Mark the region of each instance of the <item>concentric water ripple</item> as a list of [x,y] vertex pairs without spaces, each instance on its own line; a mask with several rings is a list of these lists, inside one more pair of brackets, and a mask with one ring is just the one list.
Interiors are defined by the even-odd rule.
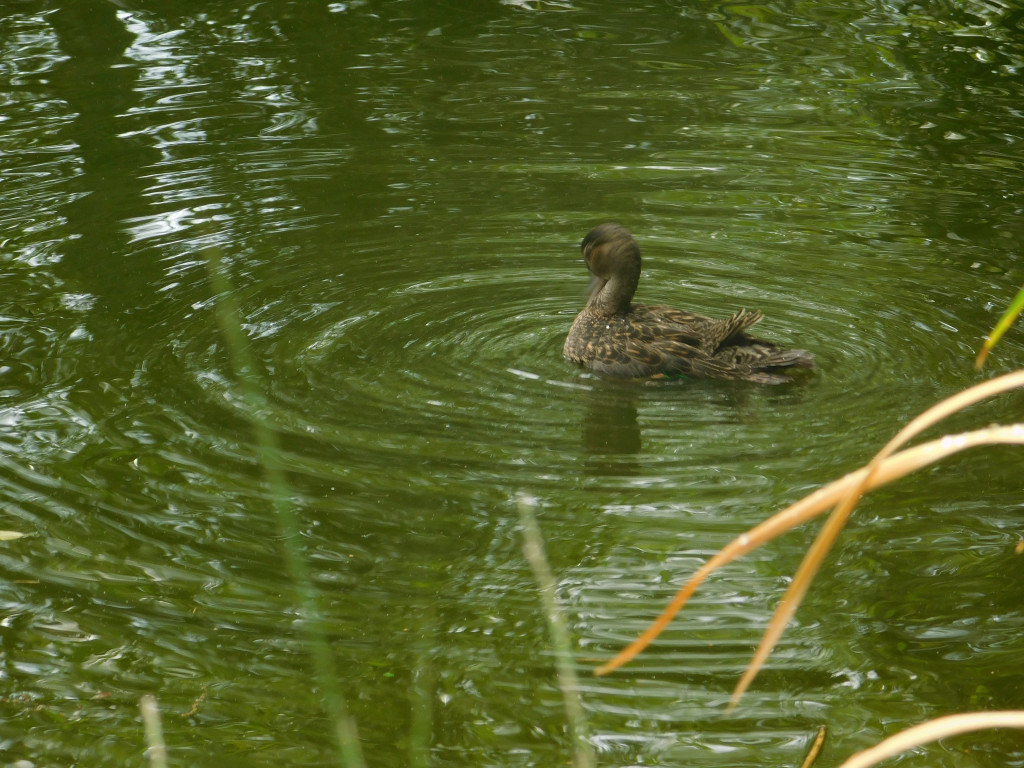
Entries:
[[[578,260],[545,248],[527,248],[496,258],[462,255],[474,268],[451,273],[459,257],[437,257],[423,250],[414,275],[400,261],[365,244],[358,261],[347,263],[347,272],[327,278],[306,275],[297,254],[249,269],[295,291],[287,302],[263,302],[260,281],[235,289],[246,315],[240,318],[266,374],[263,383],[276,410],[272,420],[288,433],[352,455],[360,466],[386,466],[411,454],[447,464],[491,462],[496,474],[500,465],[565,463],[578,444],[594,399],[606,397],[608,383],[568,366],[561,358],[561,345],[587,279]],[[887,417],[883,409],[867,419],[850,393],[879,387],[936,390],[919,352],[929,349],[927,364],[969,378],[964,361],[970,345],[957,335],[964,321],[940,302],[945,286],[906,285],[903,264],[914,257],[907,242],[890,236],[885,255],[846,245],[824,259],[815,259],[808,236],[796,227],[772,224],[769,240],[719,236],[706,216],[687,236],[654,227],[647,237],[638,230],[648,260],[639,297],[722,315],[742,307],[762,309],[766,315],[758,333],[783,345],[808,347],[817,357],[818,369],[795,384],[771,389],[731,383],[710,388],[698,382],[613,385],[614,398],[640,409],[635,430],[658,440],[658,450],[644,460],[663,464],[665,455],[691,458],[695,422],[731,420],[729,399],[784,398],[795,406],[809,387],[828,408],[817,408],[813,417],[823,439],[834,439],[837,423],[872,429]],[[230,359],[220,341],[190,325],[169,331],[196,339],[175,352],[214,406],[229,403]],[[898,399],[890,403],[892,424],[875,430],[879,436],[912,415]],[[373,291],[360,291],[362,275],[371,263],[376,279]],[[934,337],[949,337],[945,360],[935,361]],[[655,422],[643,418],[647,406],[659,408]],[[894,344],[892,328],[902,326],[904,338]],[[208,323],[208,313],[197,313],[190,322]]]
[[[563,763],[562,713],[536,586],[524,560],[513,498],[531,493],[584,673],[638,634],[687,576],[725,542],[782,505],[861,463],[913,414],[979,378],[969,367],[974,349],[1019,284],[1019,20],[1002,0],[932,18],[915,5],[696,6],[547,3],[438,4],[306,3],[214,4],[201,14],[166,1],[116,5],[100,0],[41,11],[26,3],[0,20],[3,62],[0,242],[0,479],[5,529],[29,534],[0,547],[4,701],[12,717],[11,761],[111,764],[139,759],[138,694],[158,692],[174,756],[196,766],[223,759],[226,749],[294,765],[331,760],[317,684],[311,685],[275,504],[222,314],[234,304],[273,430],[304,552],[328,622],[329,641],[372,765],[407,765],[412,731],[429,721],[429,759],[454,765]],[[1015,707],[1021,628],[1018,563],[1019,461],[997,454],[960,460],[868,500],[737,716],[716,717],[813,531],[794,531],[709,580],[656,645],[620,674],[580,684],[603,763],[793,764],[822,718],[832,724],[838,753],[951,706]],[[779,388],[731,382],[612,382],[568,366],[560,350],[588,279],[574,244],[595,223],[617,218],[638,236],[646,262],[638,299],[724,316],[742,307],[764,311],[759,336],[814,353],[818,368]],[[960,424],[1015,419],[1021,401],[1007,398],[965,414]],[[998,349],[991,372],[1022,358],[1014,333]],[[210,269],[230,286],[218,301]]]

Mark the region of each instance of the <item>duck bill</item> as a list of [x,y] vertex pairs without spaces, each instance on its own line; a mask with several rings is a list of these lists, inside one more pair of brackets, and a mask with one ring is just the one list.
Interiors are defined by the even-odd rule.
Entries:
[[586,304],[589,306],[607,283],[607,280],[601,278],[596,276],[592,276],[585,294]]

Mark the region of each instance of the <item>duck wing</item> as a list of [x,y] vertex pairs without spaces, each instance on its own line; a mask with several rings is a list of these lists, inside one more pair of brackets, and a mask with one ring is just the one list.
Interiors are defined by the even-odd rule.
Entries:
[[725,319],[713,319],[697,313],[665,306],[634,306],[630,315],[638,325],[648,329],[659,338],[679,340],[698,347],[710,356],[723,345],[744,344],[755,340],[745,332],[762,319],[762,313],[758,311],[749,312],[742,310]]
[[716,320],[694,313],[667,307],[650,307],[650,314],[659,320],[651,324],[651,317],[645,318],[650,335],[645,341],[651,356],[658,356],[660,371],[704,378],[741,379],[763,383],[782,383],[790,379],[778,371],[788,368],[810,368],[814,366],[813,356],[805,350],[787,350],[749,335],[747,331],[762,319],[762,312],[741,310],[726,319]]
[[676,355],[687,356],[700,353],[698,349],[684,343],[634,337],[620,338],[614,343],[590,344],[591,361],[589,365],[594,370],[611,376],[633,378],[645,378],[661,373],[676,371],[683,372],[676,359]]

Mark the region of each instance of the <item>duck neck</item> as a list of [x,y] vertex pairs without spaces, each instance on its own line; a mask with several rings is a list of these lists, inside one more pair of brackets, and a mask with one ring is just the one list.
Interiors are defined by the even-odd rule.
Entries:
[[636,290],[639,279],[639,269],[621,272],[608,279],[600,289],[593,294],[588,305],[602,315],[608,316],[629,313],[631,305],[631,300]]

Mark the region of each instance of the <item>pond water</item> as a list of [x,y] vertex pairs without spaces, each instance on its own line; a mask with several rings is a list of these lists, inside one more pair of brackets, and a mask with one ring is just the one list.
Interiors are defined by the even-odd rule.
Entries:
[[[641,631],[694,569],[745,528],[868,459],[903,423],[941,398],[1024,361],[1022,334],[1012,330],[982,375],[972,370],[973,353],[1021,284],[1024,16],[1011,0],[754,4],[639,2],[130,2],[12,2],[0,22],[0,236],[0,528],[28,534],[0,544],[0,755],[8,765],[148,765],[138,699],[157,696],[172,766],[339,765],[284,539],[298,548],[315,589],[339,683],[369,766],[564,765],[571,748],[539,591],[524,556],[515,495],[532,495],[576,655],[581,695],[599,765],[797,766],[819,725],[829,726],[824,766],[907,726],[955,711],[1024,708],[1024,558],[1015,554],[1024,508],[1020,448],[976,450],[867,497],[786,635],[734,715],[725,716],[729,695],[816,527],[795,531],[716,574],[650,651],[606,679],[589,674]],[[743,307],[765,311],[758,335],[814,352],[819,368],[790,385],[609,382],[567,366],[560,349],[588,281],[576,244],[592,225],[616,219],[635,232],[646,258],[638,298],[723,316]],[[1019,733],[979,733],[894,760],[906,766],[1024,766]],[[1020,420],[1024,396],[1011,393],[954,419],[949,430]],[[223,329],[235,304],[261,397],[247,397]],[[284,501],[266,475],[269,455],[285,476]],[[253,422],[271,426],[277,456],[255,437]],[[218,302],[211,273],[227,282],[230,301]],[[295,513],[295,535],[278,514],[283,502]]]

